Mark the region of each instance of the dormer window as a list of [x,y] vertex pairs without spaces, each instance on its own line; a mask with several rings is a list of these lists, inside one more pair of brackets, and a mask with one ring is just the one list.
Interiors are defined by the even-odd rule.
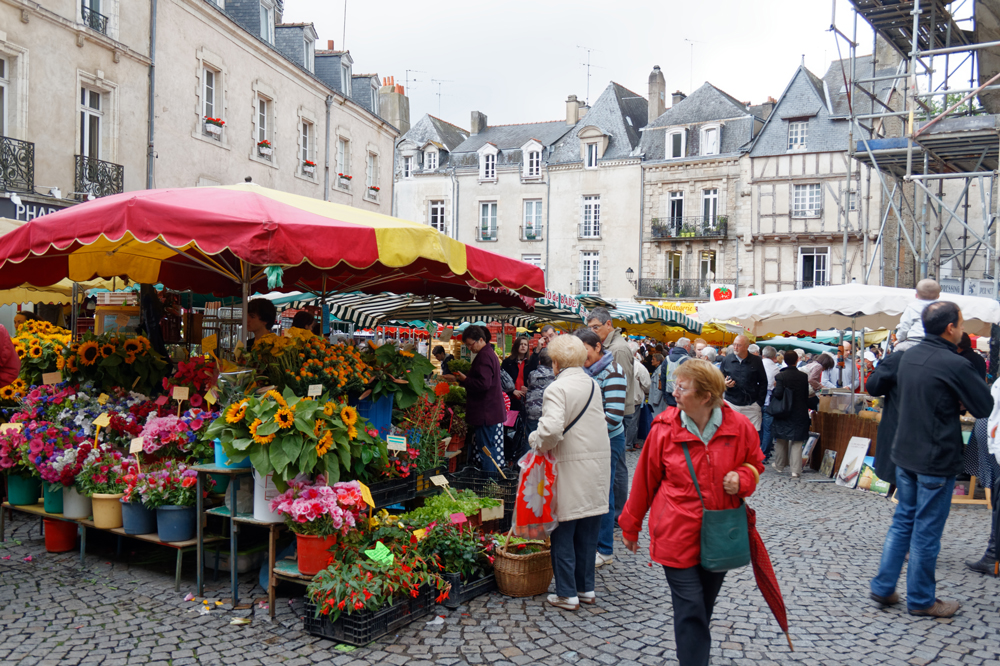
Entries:
[[274,4],[273,0],[260,0],[260,35],[261,39],[270,44],[274,44]]
[[522,173],[522,177],[526,179],[534,179],[541,178],[542,144],[533,138],[521,147],[523,164]]
[[435,171],[438,167],[438,151],[434,150],[429,150],[424,153],[424,171]]
[[666,138],[666,157],[669,159],[681,158],[685,156],[686,139],[684,130],[675,130],[667,133]]
[[351,95],[351,89],[352,77],[350,64],[341,62],[341,89],[344,96],[349,98]]
[[478,150],[479,156],[479,181],[495,181],[496,177],[497,155],[499,151],[495,145],[488,143]]
[[788,151],[805,151],[808,131],[808,121],[797,121],[789,122],[788,131]]
[[304,66],[309,72],[314,73],[315,71],[315,48],[314,46],[315,42],[307,37],[304,40]]
[[585,163],[586,168],[597,168],[598,152],[598,147],[597,143],[587,143],[585,147],[586,162]]
[[371,109],[374,114],[379,115],[380,110],[379,105],[379,88],[376,77],[371,80]]
[[720,151],[720,127],[716,125],[702,127],[701,134],[701,156],[718,155]]

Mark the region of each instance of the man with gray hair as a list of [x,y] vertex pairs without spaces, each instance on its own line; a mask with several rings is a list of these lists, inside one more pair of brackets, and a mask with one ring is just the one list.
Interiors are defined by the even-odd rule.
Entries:
[[762,411],[767,391],[767,377],[761,358],[749,353],[749,339],[743,335],[738,335],[732,344],[733,352],[725,357],[720,365],[720,369],[724,376],[726,385],[725,400],[735,410],[747,417],[759,433],[762,423]]
[[766,408],[770,401],[775,385],[775,378],[780,368],[776,361],[777,351],[773,346],[765,346],[761,352],[762,360],[767,378],[767,391],[762,418],[761,437],[761,449],[766,459],[770,454],[773,443],[771,428],[773,421],[773,416],[768,413]]
[[702,353],[702,358],[707,361],[713,364],[716,364],[718,354],[715,348],[709,346],[704,349]]
[[687,356],[692,356],[692,345],[690,339],[686,337],[680,337],[676,342],[674,346],[679,347],[685,351],[689,355]]
[[760,347],[756,344],[750,344],[748,348],[748,352],[756,356],[761,356],[761,351]]

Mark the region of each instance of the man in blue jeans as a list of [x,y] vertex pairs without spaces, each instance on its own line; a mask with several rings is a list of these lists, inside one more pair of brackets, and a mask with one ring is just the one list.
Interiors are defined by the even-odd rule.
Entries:
[[943,531],[950,509],[955,476],[963,471],[963,442],[959,417],[963,409],[978,418],[988,417],[992,409],[992,399],[985,383],[968,361],[957,354],[957,345],[963,334],[963,321],[960,309],[952,302],[938,301],[926,306],[922,316],[926,336],[921,343],[909,349],[901,359],[898,374],[900,397],[900,416],[891,456],[895,464],[898,506],[885,540],[879,571],[870,583],[871,599],[882,605],[898,604],[899,596],[895,590],[907,553],[909,557],[907,576],[907,608],[912,616],[951,617],[959,610],[959,602],[936,599],[935,570]]

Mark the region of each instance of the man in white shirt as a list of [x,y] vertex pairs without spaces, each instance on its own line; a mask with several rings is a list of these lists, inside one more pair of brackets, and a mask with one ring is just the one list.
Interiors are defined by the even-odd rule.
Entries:
[[780,369],[780,367],[775,360],[777,354],[775,348],[770,346],[765,346],[761,352],[762,360],[767,378],[767,396],[765,400],[765,405],[762,416],[762,426],[760,431],[761,443],[761,449],[766,459],[770,454],[773,444],[773,438],[771,432],[771,426],[774,418],[767,412],[767,406],[770,401],[772,392],[775,386],[775,377]]
[[[859,387],[859,382],[852,355],[852,347],[850,342],[844,341],[844,351],[842,356],[837,356],[837,364],[832,368],[823,372],[822,377],[822,385],[827,388],[852,387],[857,391]],[[843,367],[839,367],[842,360],[843,362]]]

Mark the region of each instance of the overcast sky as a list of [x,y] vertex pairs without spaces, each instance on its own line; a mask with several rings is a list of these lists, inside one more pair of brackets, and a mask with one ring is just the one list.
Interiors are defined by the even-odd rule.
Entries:
[[[405,84],[409,68],[409,95],[412,123],[428,112],[468,129],[471,110],[485,112],[491,125],[564,119],[567,95],[587,96],[586,47],[591,48],[590,102],[613,80],[642,96],[647,96],[647,78],[654,64],[664,71],[668,94],[676,89],[689,93],[707,80],[740,100],[758,103],[781,94],[804,55],[806,66],[821,77],[837,54],[838,42],[831,31],[831,0],[723,0],[692,2],[637,0],[629,3],[589,0],[506,0],[496,3],[448,0],[346,0],[346,45],[354,60],[354,72],[394,76],[397,83]],[[331,38],[339,51],[343,46],[344,0],[285,0],[285,22],[311,21],[315,24],[323,49]],[[836,0],[838,27],[850,36],[852,19],[848,0]],[[859,20],[859,54],[871,53],[871,31]],[[845,41],[839,40],[843,57],[847,57]]]

